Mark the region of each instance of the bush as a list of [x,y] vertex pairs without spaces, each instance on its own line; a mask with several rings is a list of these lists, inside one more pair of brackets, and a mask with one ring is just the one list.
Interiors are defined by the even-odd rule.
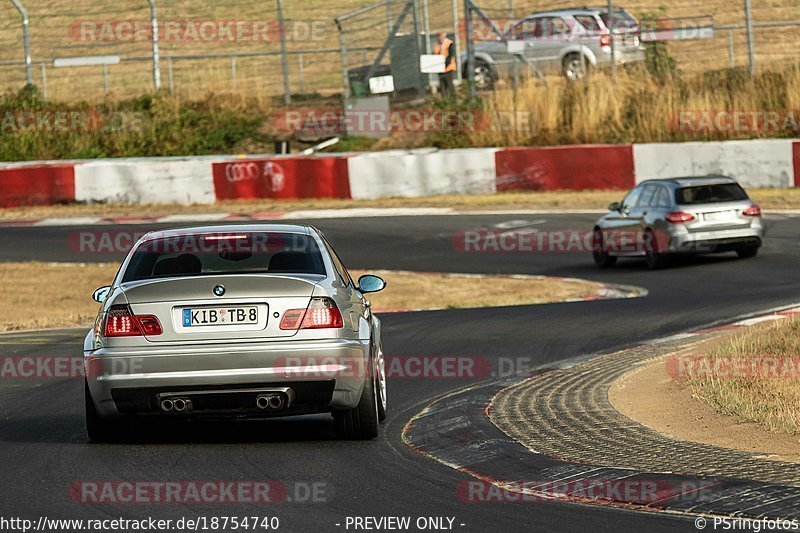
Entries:
[[114,157],[201,155],[232,151],[237,144],[250,137],[256,136],[263,119],[246,106],[234,107],[229,101],[210,96],[201,101],[183,101],[165,94],[149,95],[123,101],[92,105],[86,103],[68,104],[43,101],[34,87],[27,87],[16,94],[6,94],[0,98],[0,160],[11,161]]

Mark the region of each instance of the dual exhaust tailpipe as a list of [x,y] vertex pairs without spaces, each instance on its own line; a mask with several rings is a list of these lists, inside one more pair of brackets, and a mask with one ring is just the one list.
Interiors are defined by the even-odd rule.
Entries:
[[[165,414],[176,414],[192,412],[194,408],[191,397],[197,397],[200,411],[207,410],[221,409],[252,410],[254,406],[258,411],[273,412],[280,411],[291,407],[295,397],[295,391],[289,387],[274,387],[276,388],[256,389],[207,390],[176,392],[166,392],[156,395],[156,401],[161,412]],[[220,397],[219,401],[215,401],[214,397]],[[255,404],[252,403],[255,395]]]
[[176,397],[178,398],[166,398],[161,400],[160,405],[162,412],[169,413],[173,412],[178,413],[187,412],[192,410],[192,401],[188,398]]
[[287,407],[287,402],[283,393],[270,393],[266,394],[261,394],[256,397],[256,405],[259,410],[270,411],[278,411]]

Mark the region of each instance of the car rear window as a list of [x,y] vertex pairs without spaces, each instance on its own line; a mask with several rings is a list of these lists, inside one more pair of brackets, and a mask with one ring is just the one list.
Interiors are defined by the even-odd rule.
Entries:
[[122,282],[171,277],[183,277],[215,275],[266,273],[283,274],[308,274],[325,275],[325,269],[320,251],[315,240],[311,237],[302,234],[275,232],[238,232],[234,233],[215,233],[191,235],[170,235],[141,243],[135,250],[123,276]]
[[590,32],[600,32],[601,28],[595,17],[588,15],[579,15],[574,17],[584,28]]
[[608,11],[601,13],[600,16],[607,28],[622,29],[637,27],[638,23],[630,14],[623,10],[613,10],[613,23],[611,20]]
[[729,184],[718,184],[686,187],[678,189],[676,193],[676,203],[683,205],[706,204],[710,203],[740,201],[748,199],[746,192],[737,184],[731,183]]

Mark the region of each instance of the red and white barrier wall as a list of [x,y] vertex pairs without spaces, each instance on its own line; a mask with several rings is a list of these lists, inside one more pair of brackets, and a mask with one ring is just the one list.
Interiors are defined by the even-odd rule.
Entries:
[[271,198],[279,199],[412,197],[447,194],[481,194],[512,190],[605,189],[626,189],[645,179],[691,175],[726,174],[738,180],[746,187],[800,187],[800,140],[757,140],[722,142],[624,145],[587,145],[536,148],[529,147],[446,150],[431,149],[309,156],[221,156],[174,158],[149,158],[0,164],[0,207],[43,205],[72,202],[134,204],[211,204],[219,200]]

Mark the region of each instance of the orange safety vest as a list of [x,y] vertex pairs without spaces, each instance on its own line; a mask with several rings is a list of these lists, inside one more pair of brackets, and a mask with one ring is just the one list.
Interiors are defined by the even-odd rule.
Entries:
[[[453,44],[453,41],[447,38],[445,38],[441,44],[437,43],[434,48],[434,53],[438,55],[443,55],[446,59],[450,54],[450,48]],[[455,71],[457,67],[456,66],[456,61],[455,56],[452,56],[449,63],[445,67],[445,72]]]

